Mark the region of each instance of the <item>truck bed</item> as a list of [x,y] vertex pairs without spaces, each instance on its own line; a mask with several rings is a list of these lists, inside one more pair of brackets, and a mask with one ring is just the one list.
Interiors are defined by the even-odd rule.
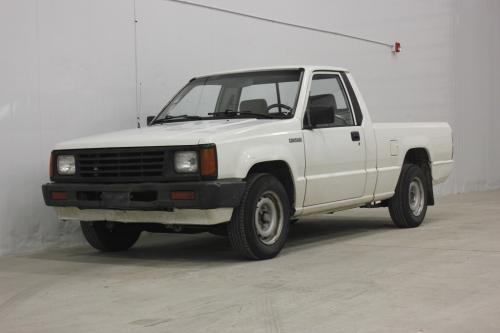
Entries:
[[373,128],[376,141],[377,153],[376,167],[378,176],[374,193],[379,196],[393,192],[396,185],[405,156],[404,152],[417,147],[424,147],[431,163],[432,178],[434,185],[443,182],[451,173],[453,166],[452,153],[452,132],[450,127],[447,123],[441,122],[399,123],[373,123]]

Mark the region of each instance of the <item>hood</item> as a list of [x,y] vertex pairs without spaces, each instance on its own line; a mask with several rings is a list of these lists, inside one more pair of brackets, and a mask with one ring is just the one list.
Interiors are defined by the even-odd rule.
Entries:
[[206,142],[207,139],[215,139],[218,135],[223,133],[225,137],[229,134],[235,135],[249,130],[264,123],[274,122],[282,120],[256,119],[226,119],[177,122],[156,125],[149,127],[125,130],[90,136],[63,142],[56,145],[55,149],[73,149],[96,148],[108,148],[131,147],[182,145],[196,145],[201,141]]

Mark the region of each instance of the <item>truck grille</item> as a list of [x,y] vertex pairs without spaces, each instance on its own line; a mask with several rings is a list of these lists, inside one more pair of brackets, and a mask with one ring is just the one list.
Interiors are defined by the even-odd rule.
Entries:
[[165,158],[165,151],[142,151],[114,152],[110,151],[82,153],[78,154],[77,159],[77,167],[80,177],[85,178],[113,178],[118,177],[122,178],[137,177],[144,179],[151,177],[160,177],[164,174]]

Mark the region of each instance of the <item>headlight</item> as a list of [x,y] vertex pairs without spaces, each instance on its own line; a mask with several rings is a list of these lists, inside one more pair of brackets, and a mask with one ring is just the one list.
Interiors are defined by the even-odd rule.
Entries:
[[193,173],[198,171],[198,156],[197,152],[193,151],[177,151],[174,156],[174,163],[175,171],[179,173]]
[[63,175],[74,175],[76,170],[75,163],[75,157],[72,155],[59,155],[57,158],[57,168],[58,174]]

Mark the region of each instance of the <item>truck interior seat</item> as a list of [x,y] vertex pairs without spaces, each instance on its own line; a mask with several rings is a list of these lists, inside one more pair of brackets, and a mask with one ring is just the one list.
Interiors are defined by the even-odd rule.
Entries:
[[267,103],[265,99],[252,99],[248,100],[240,101],[240,105],[239,110],[242,112],[250,112],[260,114],[268,114],[268,112],[267,107],[268,107]]
[[314,95],[309,97],[309,106],[312,107],[333,107],[335,111],[337,109],[337,105],[335,97],[333,94],[322,94],[318,95]]

